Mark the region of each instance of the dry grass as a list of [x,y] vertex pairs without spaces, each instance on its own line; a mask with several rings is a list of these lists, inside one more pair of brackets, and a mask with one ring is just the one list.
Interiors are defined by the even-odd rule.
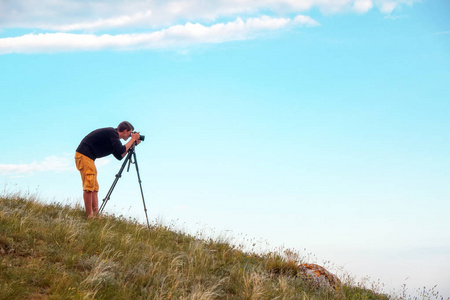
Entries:
[[0,198],[0,299],[283,299],[388,299],[388,297],[347,283],[339,292],[314,288],[294,273],[295,265],[291,258],[299,259],[298,255],[291,251],[283,254],[270,253],[263,255],[248,253],[223,241],[196,237],[171,230],[166,226],[154,223],[151,230],[134,220],[113,216],[86,221],[83,208],[64,206],[57,204],[47,205],[28,197],[8,196]]

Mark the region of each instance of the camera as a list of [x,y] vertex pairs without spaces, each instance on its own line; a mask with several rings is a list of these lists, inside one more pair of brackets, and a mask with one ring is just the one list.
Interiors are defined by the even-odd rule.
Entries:
[[[145,139],[145,135],[140,135],[140,136],[139,140],[142,141],[146,140]],[[135,131],[133,131],[133,133],[138,133]]]

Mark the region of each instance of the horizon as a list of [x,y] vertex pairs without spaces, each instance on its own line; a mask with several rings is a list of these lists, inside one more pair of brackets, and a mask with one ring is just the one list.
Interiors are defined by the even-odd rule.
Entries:
[[[445,298],[450,297],[450,203],[449,170],[450,56],[450,2],[425,0],[263,1],[130,1],[104,4],[100,1],[45,1],[37,5],[25,0],[0,3],[0,96],[3,112],[0,122],[8,135],[0,161],[0,175],[4,185],[3,193],[13,190],[38,194],[43,201],[82,203],[81,181],[73,160],[75,150],[83,137],[97,128],[115,127],[125,119],[146,137],[136,151],[149,219],[173,223],[193,232],[207,228],[213,234],[227,234],[261,241],[261,247],[284,247],[315,254],[319,263],[329,260],[360,278],[367,277],[384,282],[386,291],[399,290],[404,282],[411,292],[424,286],[437,289]],[[135,169],[123,173],[105,210],[145,221]],[[109,156],[97,161],[100,205],[122,163]]]

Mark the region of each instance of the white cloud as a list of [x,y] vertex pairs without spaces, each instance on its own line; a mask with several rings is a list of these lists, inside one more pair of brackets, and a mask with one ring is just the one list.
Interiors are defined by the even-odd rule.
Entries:
[[13,1],[0,1],[0,28],[31,28],[35,29],[64,31],[85,30],[89,31],[104,30],[110,28],[127,28],[132,27],[149,28],[166,27],[183,22],[209,22],[222,18],[235,18],[239,16],[259,16],[262,11],[279,16],[283,14],[300,14],[314,8],[326,13],[337,13],[351,11],[362,13],[369,11],[374,5],[384,13],[390,14],[396,8],[402,5],[410,5],[421,0],[225,0],[130,0],[126,1],[118,0],[93,0],[89,1],[81,0],[15,0]]
[[354,2],[353,7],[354,10],[359,13],[365,13],[369,11],[373,6],[373,4],[371,0],[358,0]]
[[49,156],[40,162],[34,162],[27,164],[0,164],[0,175],[14,175],[19,174],[39,172],[54,171],[66,171],[73,168],[73,162],[66,157]]
[[[53,172],[57,172],[76,171],[74,160],[72,156],[64,155],[66,156],[52,156],[46,157],[43,161],[37,162],[33,162],[26,164],[0,164],[0,175],[7,175],[16,177],[19,174],[27,174],[52,171]],[[96,165],[101,166],[109,163],[109,158],[103,158],[96,161]]]
[[148,24],[152,16],[152,12],[149,10],[145,12],[139,12],[132,15],[125,15],[92,21],[83,22],[71,24],[63,25],[44,25],[43,27],[53,30],[66,32],[83,30],[92,31],[107,29],[120,28],[125,27],[138,26],[141,24]]
[[421,2],[423,0],[373,0],[375,4],[383,14],[391,14],[393,11],[398,9],[405,5],[410,6],[417,2]]
[[380,11],[385,14],[391,14],[393,10],[397,7],[398,3],[394,1],[384,1],[380,3]]
[[173,47],[183,47],[195,44],[204,44],[221,43],[231,41],[249,39],[256,37],[262,32],[279,29],[292,25],[316,26],[320,24],[311,18],[306,16],[297,16],[293,20],[286,18],[273,18],[266,16],[258,18],[250,18],[245,21],[239,18],[234,21],[226,23],[219,23],[207,26],[197,23],[187,23],[184,25],[175,25],[163,30],[147,33],[138,33],[113,35],[105,34],[101,35],[87,34],[61,33],[50,33],[28,34],[20,37],[0,38],[0,54],[11,53],[27,53],[50,52],[73,51],[91,51],[108,49],[121,50],[149,49]]
[[320,23],[308,16],[300,15],[299,15],[294,18],[294,23],[301,24],[310,27],[315,26],[319,26],[320,24]]
[[[29,29],[31,33],[20,36],[12,36],[0,38],[0,54],[13,53],[48,53],[66,51],[96,51],[106,49],[123,50],[150,49],[174,47],[181,48],[197,44],[207,44],[250,39],[262,36],[267,32],[291,26],[304,26],[309,27],[321,25],[315,20],[303,13],[315,7],[325,14],[347,12],[366,13],[376,6],[381,12],[389,15],[397,8],[403,5],[411,5],[419,0],[129,0],[125,1],[113,0],[108,1],[100,0],[42,0],[38,2],[31,0],[0,1],[0,30],[7,34],[9,27],[24,30]],[[271,16],[261,16],[262,11]],[[293,20],[291,15],[297,15]]]

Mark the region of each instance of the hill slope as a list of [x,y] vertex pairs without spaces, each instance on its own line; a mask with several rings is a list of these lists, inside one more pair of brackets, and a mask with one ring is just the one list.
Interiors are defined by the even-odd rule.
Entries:
[[383,295],[379,295],[369,290],[349,286],[345,282],[340,290],[317,289],[307,280],[290,272],[294,263],[273,252],[262,256],[244,252],[223,241],[201,240],[186,234],[174,232],[162,225],[153,226],[151,230],[133,220],[114,216],[105,216],[101,219],[85,220],[83,208],[55,204],[47,205],[30,198],[11,196],[0,198],[0,299],[388,299]]

